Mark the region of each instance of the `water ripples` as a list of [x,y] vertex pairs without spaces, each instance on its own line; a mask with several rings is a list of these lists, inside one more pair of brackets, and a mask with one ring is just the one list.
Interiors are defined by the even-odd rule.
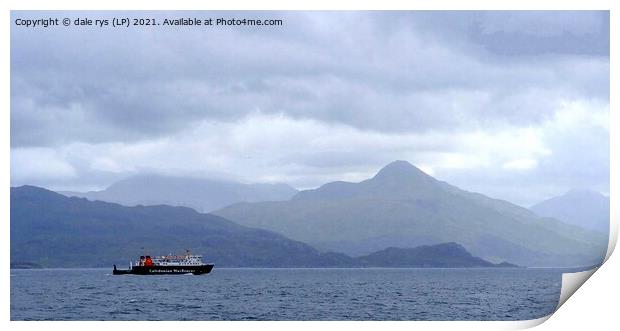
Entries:
[[552,269],[215,269],[210,275],[185,277],[169,276],[110,276],[107,269],[55,269],[51,270],[11,270],[11,320],[499,320],[532,319],[550,314],[556,307],[560,291],[562,270]]

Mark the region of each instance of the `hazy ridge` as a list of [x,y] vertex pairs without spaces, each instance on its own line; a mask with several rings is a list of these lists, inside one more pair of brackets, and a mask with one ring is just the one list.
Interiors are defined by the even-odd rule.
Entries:
[[82,197],[91,200],[97,200],[118,203],[126,206],[147,205],[158,205],[162,204],[189,207],[201,212],[208,212],[235,203],[244,201],[250,202],[287,200],[299,191],[288,185],[284,184],[244,184],[230,181],[183,177],[178,177],[150,174],[130,177],[114,183],[104,190],[85,192],[62,191],[58,193],[68,196]]
[[[388,250],[360,258],[353,258],[343,254],[331,252],[321,253],[307,244],[289,239],[273,232],[241,226],[217,216],[198,213],[190,208],[165,206],[128,207],[117,204],[64,196],[38,187],[23,186],[11,189],[11,265],[17,268],[27,266],[58,267],[109,267],[113,264],[123,265],[140,254],[162,254],[181,252],[187,247],[205,255],[205,259],[221,267],[395,267],[502,267],[510,265],[496,265],[473,256],[457,243],[451,243],[406,249]],[[383,254],[389,254],[384,258],[376,259]]]
[[352,255],[362,255],[392,246],[408,247],[454,241],[461,244],[476,256],[496,262],[509,261],[522,265],[535,266],[568,266],[591,265],[601,262],[607,248],[607,238],[599,234],[549,218],[541,218],[529,210],[504,201],[490,198],[481,194],[468,192],[437,180],[405,161],[396,161],[382,168],[374,177],[358,183],[338,182],[328,183],[314,190],[301,191],[289,201],[250,203],[240,203],[212,212],[240,224],[273,230],[293,239],[303,241],[324,250],[337,250]]
[[570,224],[576,225],[586,229],[599,232],[607,236],[610,228],[610,201],[608,197],[596,192],[588,190],[572,190],[562,195],[546,200],[534,205],[530,209],[540,216],[552,217]]

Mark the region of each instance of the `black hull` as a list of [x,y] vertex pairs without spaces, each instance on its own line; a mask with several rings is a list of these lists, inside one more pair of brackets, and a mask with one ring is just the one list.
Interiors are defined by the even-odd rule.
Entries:
[[204,264],[206,265],[194,266],[132,266],[132,268],[127,270],[118,270],[114,265],[113,275],[123,275],[127,274],[146,275],[158,275],[181,274],[192,274],[197,275],[206,274],[210,273],[214,266],[214,264]]

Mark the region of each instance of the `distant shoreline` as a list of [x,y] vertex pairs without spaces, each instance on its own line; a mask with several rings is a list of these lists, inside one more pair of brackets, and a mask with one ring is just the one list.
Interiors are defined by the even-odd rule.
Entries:
[[[219,270],[222,269],[239,270],[243,269],[254,270],[269,269],[292,270],[335,270],[340,269],[344,270],[353,269],[369,269],[367,270],[378,269],[388,270],[397,269],[501,269],[499,270],[508,269],[568,269],[587,269],[596,268],[596,266],[552,267],[533,267],[519,266],[517,267],[215,267]],[[10,268],[10,270],[108,270],[112,270],[112,267],[44,267],[39,268]]]
[[[363,269],[367,270],[378,269],[386,270],[405,269],[444,269],[448,270],[471,269],[490,269],[497,270],[516,269],[520,270],[525,269],[531,270],[546,269],[557,269],[572,270],[573,272],[577,272],[577,270],[589,270],[600,266],[576,266],[568,267],[564,266],[552,267],[536,267],[518,266],[516,267],[217,267],[216,269],[240,270],[244,269],[253,270],[269,269],[292,270],[337,270],[339,269],[344,270]],[[86,270],[112,270],[112,267],[52,267],[50,268],[44,267],[38,268],[10,268],[11,271],[16,270]]]

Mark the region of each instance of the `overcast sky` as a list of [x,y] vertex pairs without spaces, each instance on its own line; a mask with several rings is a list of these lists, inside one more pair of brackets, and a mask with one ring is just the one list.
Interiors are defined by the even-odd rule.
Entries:
[[[11,26],[11,186],[30,184],[61,190],[100,190],[115,181],[141,172],[236,180],[243,182],[284,182],[301,189],[312,188],[333,180],[361,181],[395,159],[406,160],[439,179],[466,189],[527,206],[573,188],[586,188],[609,193],[609,12],[265,12],[71,13],[53,12],[53,17],[153,17],[158,19],[184,17],[238,17],[283,19],[283,27],[190,27],[110,28],[80,27],[30,28]],[[41,18],[51,13],[12,12],[12,18]]]

